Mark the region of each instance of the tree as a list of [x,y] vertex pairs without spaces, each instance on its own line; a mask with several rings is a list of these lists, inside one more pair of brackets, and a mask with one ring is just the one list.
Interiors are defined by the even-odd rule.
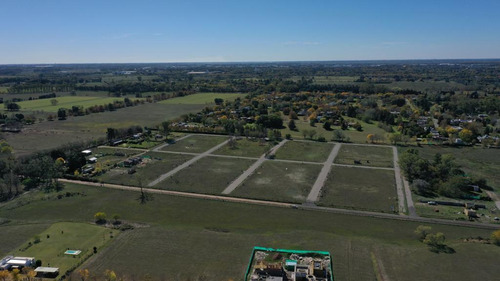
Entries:
[[367,137],[367,142],[369,143],[373,143],[374,141],[374,139],[375,135],[373,134],[368,134]]
[[389,140],[393,145],[397,144],[397,143],[402,141],[402,136],[400,132],[395,132],[397,133],[389,134]]
[[216,105],[222,105],[224,101],[222,98],[215,98],[214,101]]
[[106,213],[102,212],[97,212],[94,216],[95,222],[99,224],[107,223],[106,222]]
[[463,140],[463,141],[467,143],[471,143],[473,141],[474,137],[473,132],[468,129],[462,129],[459,133],[459,138]]
[[116,129],[112,128],[107,128],[107,139],[110,144],[116,137]]
[[162,131],[165,136],[166,138],[170,132],[170,123],[167,121],[163,121],[161,124],[160,130]]
[[88,269],[82,269],[78,271],[78,272],[79,277],[80,275],[81,281],[85,281],[89,279],[90,275],[90,273]]
[[65,120],[66,118],[67,112],[66,114],[66,109],[62,108],[59,108],[57,114],[59,120]]
[[491,236],[491,242],[496,245],[499,246],[500,246],[500,230],[497,230],[493,232]]
[[331,123],[329,121],[325,121],[323,125],[323,128],[328,131],[332,130],[331,129]]
[[52,106],[56,106],[58,103],[57,99],[51,99],[51,104]]
[[426,235],[424,240],[422,242],[428,246],[438,248],[444,246],[445,238],[444,234],[440,232],[434,234],[430,233]]
[[0,281],[6,281],[10,279],[10,274],[8,270],[3,270],[1,271],[0,272]]
[[415,179],[412,184],[413,191],[420,195],[427,195],[431,193],[430,187],[432,186],[427,182],[427,181],[419,179]]
[[289,129],[295,131],[297,129],[296,126],[295,122],[292,118],[288,123],[288,125]]
[[419,225],[414,232],[419,237],[417,238],[421,241],[425,241],[424,240],[429,233],[430,233],[431,229],[431,227],[429,226]]
[[120,221],[120,215],[118,214],[114,214],[112,218],[113,218],[115,224],[118,224]]
[[117,277],[114,271],[110,270],[106,270],[105,273],[105,280],[109,281],[113,281],[117,280]]

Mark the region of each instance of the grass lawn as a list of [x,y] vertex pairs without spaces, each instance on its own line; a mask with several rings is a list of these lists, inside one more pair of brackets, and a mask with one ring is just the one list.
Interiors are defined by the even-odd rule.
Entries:
[[281,159],[302,161],[315,162],[322,162],[326,161],[333,148],[333,144],[320,142],[310,142],[288,141],[276,152],[276,158]]
[[321,169],[321,165],[317,165],[266,161],[248,178],[229,195],[233,196],[260,199],[274,201],[278,201],[300,203],[304,202]]
[[[61,222],[52,225],[47,229],[39,234],[40,239],[40,243],[34,243],[34,238],[27,241],[11,253],[15,256],[23,256],[34,257],[41,260],[43,266],[59,267],[60,274],[64,274],[69,269],[81,263],[93,254],[93,247],[97,247],[98,253],[103,246],[117,235],[119,231],[103,227],[85,223]],[[68,249],[73,250],[79,250],[82,252],[77,256],[67,255],[63,253]]]
[[73,142],[79,142],[87,140],[93,140],[106,137],[106,131],[108,127],[117,128],[126,128],[137,125],[144,126],[155,126],[166,120],[172,119],[191,112],[197,112],[203,108],[203,105],[173,105],[154,103],[120,109],[116,111],[99,113],[76,117],[70,117],[66,120],[62,121],[56,120],[51,122],[47,121],[24,127],[23,131],[19,133],[4,133],[4,137],[13,147],[15,156],[25,155],[39,151],[51,149]]
[[345,164],[354,165],[355,160],[361,162],[363,166],[385,167],[392,168],[393,166],[393,157],[392,148],[390,147],[364,146],[348,145],[342,145],[339,151],[339,153],[335,159],[334,163],[341,164]]
[[221,155],[241,156],[246,157],[260,157],[272,147],[268,142],[262,142],[258,140],[251,140],[247,138],[236,139],[236,146],[232,148],[227,144],[216,151],[212,154]]
[[24,224],[18,225],[14,224],[4,225],[0,225],[0,233],[2,233],[2,238],[0,244],[0,256],[3,258],[8,252],[12,251],[16,247],[21,244],[48,228],[50,224],[42,224]]
[[132,156],[137,155],[144,152],[140,150],[125,149],[113,148],[98,148],[96,149],[92,149],[93,154],[86,158],[96,157],[97,161],[96,166],[100,166],[103,169],[108,169]]
[[18,104],[21,108],[21,111],[38,111],[53,112],[57,112],[59,108],[67,108],[69,109],[73,106],[81,106],[85,108],[96,105],[106,105],[115,101],[123,101],[124,98],[108,97],[77,96],[65,96],[53,98],[58,101],[56,105],[52,105],[52,98],[48,99],[39,99],[35,100],[18,102]]
[[171,177],[157,184],[155,188],[210,194],[219,194],[234,180],[254,163],[254,160],[214,157],[204,157]]
[[356,209],[390,213],[397,209],[397,198],[394,174],[394,171],[371,169],[333,166],[328,178],[322,190],[322,195],[317,205],[335,207]]
[[171,170],[192,158],[192,156],[188,155],[169,154],[157,152],[147,152],[142,156],[150,156],[152,159],[143,159],[142,163],[134,167],[136,171],[133,175],[128,173],[130,168],[117,167],[108,171],[104,174],[97,177],[100,181],[110,183],[125,185],[140,186],[141,184],[145,186],[150,182],[154,180],[163,174]]
[[216,98],[220,98],[224,100],[224,101],[228,100],[230,101],[234,100],[239,97],[243,98],[247,95],[243,94],[233,93],[198,93],[194,94],[175,98],[162,101],[159,103],[166,104],[213,104],[215,99]]
[[188,137],[179,141],[174,144],[168,145],[161,150],[168,151],[183,152],[200,153],[204,152],[228,139],[229,138],[221,136],[203,135],[192,135]]
[[[102,211],[108,214],[120,214],[122,220],[147,226],[121,233],[106,248],[82,266],[99,276],[107,269],[112,269],[121,277],[143,281],[146,274],[154,280],[168,280],[172,278],[182,280],[242,280],[252,249],[255,245],[267,247],[331,251],[336,280],[376,280],[370,253],[374,252],[379,261],[385,267],[389,280],[415,281],[415,275],[422,279],[437,280],[495,280],[500,274],[500,268],[497,263],[500,247],[475,243],[466,243],[462,238],[479,236],[488,237],[492,231],[474,228],[429,224],[434,232],[444,232],[447,244],[456,250],[456,254],[433,254],[414,235],[414,230],[421,223],[282,208],[178,197],[155,194],[153,200],[141,205],[137,200],[138,193],[134,192],[68,184],[63,192],[78,192],[86,195],[58,198],[56,193],[30,193],[0,206],[0,216],[11,220],[9,224],[0,225],[0,234],[5,229],[27,224],[31,228],[38,224],[65,221],[86,222],[91,221],[95,212]],[[0,255],[18,249],[19,244],[13,245],[9,239],[0,239]],[[25,196],[33,197],[29,204],[16,204]]]

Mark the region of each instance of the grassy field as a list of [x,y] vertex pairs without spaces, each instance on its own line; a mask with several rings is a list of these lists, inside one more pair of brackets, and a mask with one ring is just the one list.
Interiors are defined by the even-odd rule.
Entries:
[[236,140],[236,146],[232,149],[228,144],[222,147],[212,154],[221,155],[241,156],[246,157],[260,157],[272,147],[269,143],[265,142],[261,142],[258,140],[252,140],[245,138]]
[[109,97],[103,97],[81,96],[65,96],[61,97],[53,98],[58,101],[56,105],[52,105],[52,99],[39,99],[35,100],[18,102],[17,104],[21,107],[21,111],[36,111],[53,112],[57,112],[59,108],[70,108],[73,106],[81,106],[85,108],[96,105],[106,105],[115,101],[123,101],[123,98]]
[[155,103],[126,108],[111,112],[106,112],[77,117],[71,117],[63,121],[56,120],[51,122],[47,121],[24,127],[23,131],[19,133],[4,133],[3,135],[6,139],[13,147],[15,155],[24,155],[38,151],[48,149],[52,149],[71,142],[78,142],[84,140],[90,140],[100,138],[105,138],[107,128],[125,128],[136,125],[147,126],[155,126],[166,120],[172,119],[191,112],[197,112],[203,108],[203,105],[170,105]]
[[103,169],[108,169],[132,156],[137,155],[144,151],[139,150],[125,149],[103,148],[97,148],[92,150],[93,154],[86,158],[95,157],[99,160],[95,164]]
[[168,146],[164,147],[162,150],[166,151],[183,152],[200,153],[204,152],[217,145],[223,142],[227,137],[220,136],[202,135],[192,135],[188,137]]
[[[24,195],[33,197],[29,204],[16,204],[18,199],[0,206],[0,217],[9,218],[11,222],[0,226],[0,233],[17,233],[3,231],[21,226],[23,241],[45,228],[47,224],[62,221],[91,222],[94,212],[103,211],[109,214],[120,214],[123,220],[132,223],[140,223],[145,226],[119,234],[107,248],[81,267],[98,275],[111,268],[119,275],[142,280],[147,274],[154,280],[242,280],[253,247],[257,245],[267,247],[331,251],[332,255],[336,280],[376,280],[370,253],[374,252],[379,264],[383,265],[390,280],[414,281],[416,276],[421,279],[436,280],[494,280],[500,273],[496,262],[500,253],[500,246],[464,242],[463,237],[489,237],[491,230],[430,224],[434,230],[445,233],[448,245],[456,250],[456,254],[434,254],[415,238],[413,232],[420,223],[271,207],[158,195],[154,195],[154,199],[143,205],[137,201],[138,194],[134,192],[73,185],[67,185],[65,191],[84,193],[85,196],[64,197],[58,201],[56,194],[32,193]],[[0,256],[18,248],[21,243],[15,245],[13,240],[0,239]]]
[[246,96],[245,94],[229,93],[198,93],[194,94],[175,98],[162,101],[159,103],[166,104],[213,104],[215,99],[216,98],[220,98],[226,101],[227,100],[231,101],[236,99],[236,98],[240,97],[242,98]]
[[304,202],[321,169],[321,165],[317,165],[266,161],[246,180],[229,195],[233,196],[260,199],[276,201],[300,203]]
[[393,157],[392,148],[388,147],[365,146],[347,145],[342,145],[336,158],[334,162],[338,164],[346,164],[353,165],[355,160],[361,162],[363,166],[383,167],[387,167],[391,168],[394,166],[393,161]]
[[254,162],[253,160],[215,157],[204,157],[198,161],[169,178],[156,185],[155,188],[210,194],[220,194],[227,186],[250,166]]
[[165,173],[180,165],[193,157],[189,155],[170,154],[157,152],[148,152],[143,155],[146,156],[150,156],[152,159],[143,159],[142,163],[134,167],[136,171],[134,174],[128,174],[129,168],[118,167],[106,172],[106,173],[95,178],[103,182],[136,186],[145,186],[150,182],[154,180],[164,173]]
[[323,188],[321,198],[318,203],[318,205],[336,207],[349,208],[382,212],[392,212],[397,209],[397,198],[394,175],[394,171],[372,169],[341,167],[333,167]]
[[322,162],[326,161],[333,147],[333,144],[320,142],[310,142],[288,141],[276,152],[276,158],[281,159],[302,161],[315,162]]
[[[10,253],[15,256],[23,256],[34,257],[41,260],[43,266],[58,267],[61,274],[63,274],[69,269],[87,259],[93,252],[93,247],[97,247],[97,252],[120,232],[118,231],[103,227],[85,223],[60,222],[52,225],[47,229],[39,234],[40,239],[40,243],[34,243],[34,238],[30,239],[24,243],[16,250]],[[67,255],[63,253],[68,249],[73,250],[79,250],[82,252],[77,256]]]

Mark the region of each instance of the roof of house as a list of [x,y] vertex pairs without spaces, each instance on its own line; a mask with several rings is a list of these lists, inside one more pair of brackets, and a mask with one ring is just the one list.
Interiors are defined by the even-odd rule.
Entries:
[[55,273],[59,271],[59,268],[51,267],[38,267],[33,271],[37,272],[50,273]]

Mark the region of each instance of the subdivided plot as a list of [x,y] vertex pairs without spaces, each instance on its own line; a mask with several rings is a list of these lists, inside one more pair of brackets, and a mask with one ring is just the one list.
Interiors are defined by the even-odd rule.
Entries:
[[321,165],[312,165],[296,163],[279,162],[271,161],[266,161],[246,180],[229,195],[233,196],[274,201],[301,203],[305,202],[307,196],[322,167]]
[[240,139],[233,139],[227,144],[216,151],[212,154],[219,155],[239,156],[244,157],[254,157],[258,158],[264,154],[272,148],[272,144],[261,139],[238,138]]
[[209,194],[220,194],[227,186],[250,166],[255,160],[230,158],[212,157],[207,156],[189,166],[155,185],[154,188],[190,192]]
[[360,145],[342,145],[342,146],[335,160],[335,164],[355,165],[375,167],[393,168],[393,156],[391,147]]
[[97,177],[97,179],[103,182],[125,185],[140,186],[144,186],[166,172],[171,170],[192,158],[192,155],[173,154],[157,152],[147,152],[140,156],[131,158],[118,163],[118,166]]
[[329,143],[317,142],[291,141],[287,141],[276,153],[276,159],[280,159],[300,161],[315,162],[325,162],[333,147],[333,144]]
[[179,141],[173,144],[167,146],[162,149],[164,151],[180,152],[197,153],[202,153],[219,144],[223,142],[229,138],[221,136],[203,135],[192,135]]
[[382,212],[397,212],[398,204],[394,176],[394,172],[389,170],[373,169],[368,169],[352,167],[346,167],[334,166],[323,188],[318,205],[332,207],[354,209]]

